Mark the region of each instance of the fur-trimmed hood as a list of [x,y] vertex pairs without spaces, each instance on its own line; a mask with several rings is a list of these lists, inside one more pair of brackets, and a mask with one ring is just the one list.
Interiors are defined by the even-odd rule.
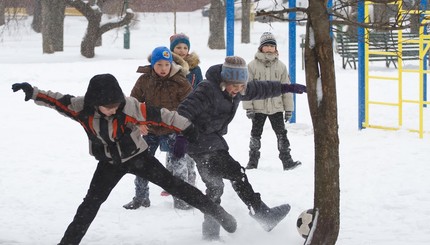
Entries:
[[185,60],[188,64],[189,65],[189,69],[191,70],[198,66],[200,64],[200,60],[198,55],[194,52],[193,52],[189,54],[185,57]]
[[180,66],[181,66],[184,71],[186,70],[187,72],[183,75],[186,76],[189,72],[190,68],[188,63],[180,56],[179,55],[172,52],[173,59],[174,63],[175,63]]

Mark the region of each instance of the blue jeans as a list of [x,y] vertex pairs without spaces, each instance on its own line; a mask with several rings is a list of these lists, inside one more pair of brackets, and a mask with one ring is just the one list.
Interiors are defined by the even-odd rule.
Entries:
[[[149,134],[143,137],[148,145],[148,152],[153,156],[154,156],[159,146],[161,152],[166,152],[166,168],[175,176],[180,178],[191,185],[195,185],[196,175],[195,168],[195,164],[193,160],[186,154],[182,159],[178,159],[173,156],[173,148],[176,137],[176,133],[165,135],[160,135]],[[136,176],[134,183],[135,183],[135,197],[139,200],[149,199],[149,181],[143,178]]]

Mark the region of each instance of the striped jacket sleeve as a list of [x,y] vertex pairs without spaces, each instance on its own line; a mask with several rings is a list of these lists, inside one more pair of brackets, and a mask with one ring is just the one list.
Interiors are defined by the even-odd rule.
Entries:
[[191,123],[188,119],[180,115],[175,111],[171,111],[165,108],[160,108],[147,105],[148,104],[138,102],[136,98],[130,97],[126,97],[126,104],[124,108],[124,113],[136,119],[138,123],[143,124],[148,124],[166,127],[174,130],[178,132],[183,130],[187,128]]
[[48,107],[54,109],[64,116],[77,120],[77,116],[79,112],[83,109],[83,101],[84,101],[83,97],[76,97],[72,95],[64,95],[58,92],[46,91],[41,90],[36,87],[32,87],[34,88],[32,100],[33,99],[37,105]]

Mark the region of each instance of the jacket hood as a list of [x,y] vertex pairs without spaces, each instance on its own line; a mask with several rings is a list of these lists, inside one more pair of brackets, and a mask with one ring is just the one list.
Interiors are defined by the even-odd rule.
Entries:
[[175,62],[180,68],[181,66],[181,74],[183,74],[185,76],[189,73],[190,67],[188,63],[180,56],[172,52],[174,64]]
[[205,75],[208,81],[209,80],[213,82],[216,82],[220,84],[222,80],[221,73],[222,68],[222,64],[217,64],[219,65],[214,65],[210,67],[209,68],[206,73]]
[[260,51],[259,51],[255,54],[254,58],[259,61],[265,64],[270,64],[276,62],[278,60],[279,56],[278,52],[276,50],[276,53],[264,53]]
[[194,52],[193,52],[189,54],[185,57],[185,60],[188,64],[189,65],[189,69],[191,70],[198,66],[200,64],[200,60],[198,55]]
[[86,93],[84,97],[84,104],[87,106],[98,106],[109,105],[117,103],[123,103],[125,100],[125,98],[121,88],[117,80],[113,75],[109,74],[101,74],[93,76],[90,81]]

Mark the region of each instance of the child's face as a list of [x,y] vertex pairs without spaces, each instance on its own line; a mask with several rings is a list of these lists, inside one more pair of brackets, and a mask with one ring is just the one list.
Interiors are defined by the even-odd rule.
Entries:
[[99,111],[103,113],[104,115],[109,117],[110,116],[114,115],[119,107],[119,104],[113,104],[115,105],[100,106],[98,107]]
[[155,72],[158,76],[163,77],[167,76],[170,72],[171,67],[171,63],[169,61],[165,60],[160,60],[156,62],[153,68]]
[[275,53],[276,51],[276,45],[268,44],[261,47],[261,52],[264,53]]
[[226,86],[226,91],[232,98],[236,96],[239,93],[245,89],[245,85],[243,84],[232,84],[228,83]]
[[187,45],[183,43],[179,43],[179,44],[175,46],[173,51],[176,55],[177,54],[183,58],[188,55],[189,50]]

